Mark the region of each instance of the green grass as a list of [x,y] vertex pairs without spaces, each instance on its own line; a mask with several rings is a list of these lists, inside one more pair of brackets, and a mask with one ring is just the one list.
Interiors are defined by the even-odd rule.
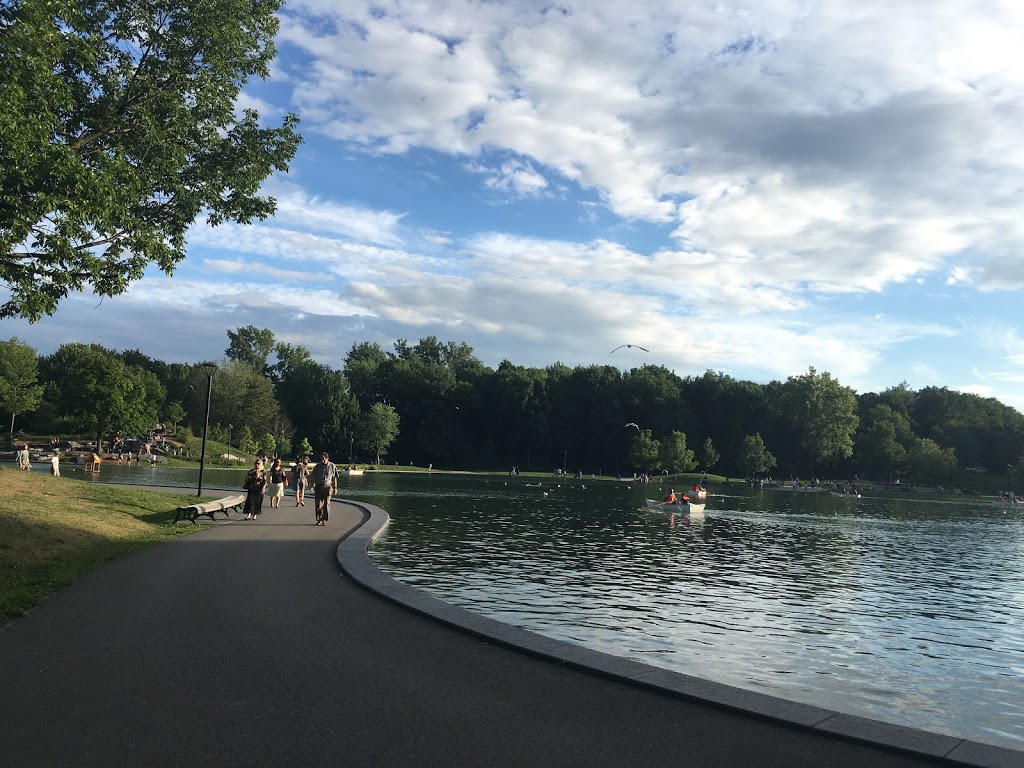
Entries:
[[200,530],[199,526],[178,526],[173,523],[175,507],[196,503],[194,496],[149,491],[91,483],[47,474],[4,469],[2,473],[6,492],[0,499],[0,526],[4,530],[0,542],[0,627],[21,615],[49,595],[102,564],[147,545]]

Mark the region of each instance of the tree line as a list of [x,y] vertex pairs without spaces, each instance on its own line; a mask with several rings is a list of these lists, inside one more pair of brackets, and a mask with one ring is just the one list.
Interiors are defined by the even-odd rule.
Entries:
[[302,449],[326,450],[341,460],[471,469],[509,468],[601,474],[698,470],[736,477],[764,475],[813,477],[822,475],[949,484],[967,467],[1021,470],[1024,453],[1024,415],[996,400],[934,386],[915,391],[903,383],[880,392],[858,393],[815,368],[781,381],[754,383],[709,370],[699,376],[680,377],[661,365],[645,365],[625,371],[609,365],[524,367],[504,359],[495,369],[484,366],[469,345],[427,337],[414,344],[399,339],[390,351],[373,342],[354,342],[340,371],[313,360],[307,348],[277,341],[272,331],[249,326],[227,331],[229,344],[217,366],[157,361],[136,350],[114,351],[95,344],[66,344],[46,357],[16,339],[0,343],[0,411],[11,414],[10,426],[41,434],[80,432],[97,436],[144,434],[155,422],[181,423],[201,435],[210,389],[210,435],[240,447],[268,447],[290,456]]

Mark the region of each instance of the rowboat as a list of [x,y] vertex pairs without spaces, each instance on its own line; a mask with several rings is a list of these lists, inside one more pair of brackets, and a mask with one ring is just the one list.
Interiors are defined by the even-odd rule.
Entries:
[[665,504],[653,499],[645,499],[646,503],[646,510],[649,511],[680,514],[703,515],[706,503],[687,503]]
[[686,491],[686,495],[691,502],[699,502],[706,501],[707,495],[707,490],[702,488],[699,490],[690,490]]
[[845,493],[834,491],[830,491],[832,497],[839,498],[856,498],[858,499],[862,497],[860,493],[853,492],[849,493]]
[[365,474],[363,468],[353,468],[345,468],[340,471],[343,476],[357,476]]

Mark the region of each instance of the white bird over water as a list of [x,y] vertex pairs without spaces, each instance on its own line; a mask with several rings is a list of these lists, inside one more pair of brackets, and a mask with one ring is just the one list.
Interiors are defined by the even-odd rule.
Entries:
[[639,425],[634,422],[631,422],[624,425],[624,428],[633,427],[640,431],[640,429]]
[[638,345],[632,344],[624,344],[619,346],[612,350],[612,353],[624,347],[629,348],[637,347],[636,348],[649,353],[649,350]]

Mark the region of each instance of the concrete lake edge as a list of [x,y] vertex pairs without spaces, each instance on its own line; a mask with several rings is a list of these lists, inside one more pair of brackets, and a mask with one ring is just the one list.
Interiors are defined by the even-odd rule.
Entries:
[[368,503],[338,498],[343,502],[363,511],[364,521],[340,541],[336,550],[336,559],[342,571],[361,586],[382,597],[417,613],[487,640],[573,668],[654,690],[660,693],[703,702],[709,705],[845,739],[946,760],[953,764],[989,768],[1024,767],[1024,751],[1002,747],[833,711],[668,670],[557,640],[456,607],[387,576],[369,558],[368,551],[385,531],[390,521],[387,511]]

